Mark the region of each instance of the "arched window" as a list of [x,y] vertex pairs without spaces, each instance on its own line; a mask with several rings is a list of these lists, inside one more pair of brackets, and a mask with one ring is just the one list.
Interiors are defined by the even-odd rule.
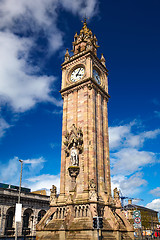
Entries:
[[38,222],[42,219],[46,212],[45,210],[41,210],[40,212],[39,210],[38,217]]
[[15,212],[14,208],[10,208],[10,210],[9,208],[6,214],[6,221],[5,234],[8,235],[13,235],[14,233],[13,224],[14,212]]
[[8,228],[12,228],[13,224],[13,218],[14,214],[12,210],[8,212],[7,217],[7,222],[6,227]]
[[32,216],[33,210],[29,208],[25,210],[23,214],[23,222],[22,233],[25,237],[25,235],[30,235],[32,228]]
[[26,212],[23,217],[23,228],[28,228],[29,226],[29,220],[30,214],[27,212]]

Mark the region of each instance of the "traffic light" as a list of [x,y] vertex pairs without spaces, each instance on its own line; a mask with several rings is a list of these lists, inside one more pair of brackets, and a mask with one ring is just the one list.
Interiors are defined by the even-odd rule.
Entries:
[[101,217],[99,217],[99,229],[102,229],[103,227],[103,218]]
[[93,228],[97,229],[97,217],[93,217]]

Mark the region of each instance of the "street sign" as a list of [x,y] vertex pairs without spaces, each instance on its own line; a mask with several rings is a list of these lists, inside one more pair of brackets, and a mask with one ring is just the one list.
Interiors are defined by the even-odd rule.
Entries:
[[134,212],[133,210],[133,215],[136,217],[140,217],[141,213],[140,215],[140,211],[136,210]]
[[22,204],[16,203],[16,207],[15,216],[15,222],[21,222],[21,216],[22,208]]
[[134,220],[135,223],[137,224],[141,223],[141,219],[138,217],[137,216]]
[[141,228],[141,214],[139,210],[135,210],[136,211],[133,211],[134,224],[134,228]]

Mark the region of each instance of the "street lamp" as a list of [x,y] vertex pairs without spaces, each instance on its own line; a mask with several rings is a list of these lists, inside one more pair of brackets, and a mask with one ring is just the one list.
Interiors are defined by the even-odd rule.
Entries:
[[20,164],[21,162],[21,167],[20,180],[19,190],[18,199],[18,203],[20,203],[20,197],[21,189],[22,175],[23,164],[23,160],[19,160]]
[[[16,209],[15,224],[15,240],[17,240],[17,233],[18,227],[17,229],[18,225],[17,223],[21,221],[21,213],[20,198],[21,188],[22,176],[23,162],[23,160],[19,160],[19,161],[21,164],[20,180],[19,188],[18,199],[18,204],[16,204]],[[18,218],[17,214],[18,216],[20,213],[20,219],[18,219]]]

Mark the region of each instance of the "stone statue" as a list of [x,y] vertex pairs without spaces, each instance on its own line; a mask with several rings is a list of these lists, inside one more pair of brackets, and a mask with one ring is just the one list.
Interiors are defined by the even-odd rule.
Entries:
[[74,142],[73,145],[71,149],[71,156],[70,154],[71,158],[70,156],[72,166],[78,166],[79,164],[79,155],[78,151],[76,147],[76,145]]

